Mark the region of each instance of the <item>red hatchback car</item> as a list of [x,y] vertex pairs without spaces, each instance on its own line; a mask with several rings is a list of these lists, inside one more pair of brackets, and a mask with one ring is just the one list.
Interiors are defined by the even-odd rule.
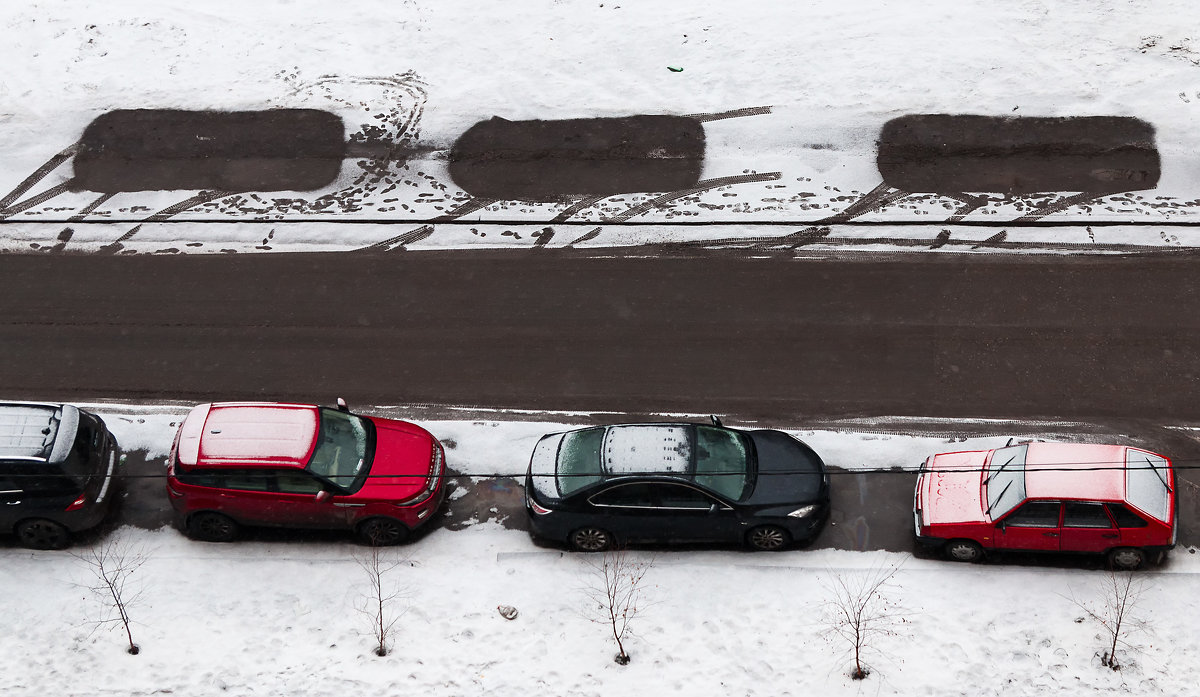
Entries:
[[428,523],[444,498],[444,448],[428,431],[408,422],[351,414],[340,399],[338,408],[276,403],[218,403],[195,406],[179,428],[168,462],[167,492],[190,537],[211,541],[228,541],[236,537],[241,525],[354,530],[364,543],[393,544],[404,540],[412,530]]
[[943,550],[951,560],[980,561],[986,549],[1106,554],[1111,567],[1126,569],[1139,568],[1150,555],[1157,559],[1174,546],[1176,537],[1176,502],[1174,473],[1167,457],[1128,446],[1029,442],[993,450],[936,454],[925,461],[917,481],[914,503],[915,530],[918,542]]

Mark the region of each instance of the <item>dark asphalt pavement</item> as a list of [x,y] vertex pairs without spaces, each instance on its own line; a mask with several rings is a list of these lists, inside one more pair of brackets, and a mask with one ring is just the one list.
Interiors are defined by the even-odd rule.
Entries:
[[1186,420],[1200,418],[1200,401],[1193,397],[1200,372],[1200,296],[1190,256],[1130,257],[909,256],[879,260],[751,259],[736,252],[660,258],[598,257],[592,251],[490,251],[374,254],[190,256],[0,256],[0,345],[5,355],[0,394],[47,399],[133,398],[195,400],[257,398],[327,401],[338,394],[355,403],[455,404],[492,407],[738,414],[748,419],[866,414],[1080,419],[1110,417]]

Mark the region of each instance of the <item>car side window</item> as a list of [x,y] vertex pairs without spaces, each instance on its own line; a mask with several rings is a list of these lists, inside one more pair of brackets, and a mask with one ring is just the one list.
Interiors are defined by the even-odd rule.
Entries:
[[1029,501],[1004,520],[1005,525],[1020,527],[1054,528],[1058,526],[1060,506],[1060,502],[1036,501]]
[[1139,528],[1148,526],[1148,522],[1125,506],[1120,504],[1108,504],[1108,508],[1119,528]]
[[1065,502],[1064,527],[1079,528],[1111,528],[1112,524],[1106,512],[1103,504],[1095,503]]
[[246,469],[232,469],[224,472],[214,473],[212,486],[219,488],[249,491],[268,491],[270,487],[270,473],[264,470]]
[[718,503],[715,499],[696,489],[687,486],[672,484],[658,484],[653,486],[657,494],[658,508],[708,510],[714,505]]
[[303,472],[280,471],[276,473],[274,478],[275,490],[281,493],[300,494],[309,494],[314,495],[322,490],[322,486],[320,482],[311,476]]
[[654,506],[654,493],[651,487],[646,484],[635,483],[617,485],[592,496],[589,500],[593,505],[610,507],[631,508],[648,508]]

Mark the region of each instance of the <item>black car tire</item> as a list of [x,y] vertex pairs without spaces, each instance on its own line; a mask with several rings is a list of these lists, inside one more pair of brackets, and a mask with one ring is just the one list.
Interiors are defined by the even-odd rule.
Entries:
[[1118,570],[1134,570],[1140,568],[1145,562],[1145,554],[1143,550],[1137,548],[1125,547],[1110,550],[1107,555],[1108,563],[1111,568]]
[[53,550],[64,549],[70,545],[70,531],[60,523],[46,519],[36,518],[21,521],[15,526],[15,531],[21,544],[27,548],[43,550]]
[[239,526],[234,520],[223,514],[210,511],[204,511],[195,514],[188,519],[187,530],[189,536],[195,539],[211,542],[229,542],[235,539],[239,532]]
[[584,552],[599,552],[609,549],[613,544],[613,536],[605,530],[597,527],[583,527],[572,532],[569,538],[569,543],[574,550]]
[[982,561],[984,554],[983,549],[978,543],[968,540],[952,540],[947,542],[944,548],[944,553],[947,558],[951,560],[967,563],[976,563]]
[[389,546],[404,542],[409,536],[410,531],[404,524],[397,520],[389,518],[378,517],[369,519],[358,525],[357,534],[362,543],[372,546]]
[[782,527],[770,525],[754,527],[746,534],[746,544],[752,549],[758,551],[777,551],[786,547],[791,541],[789,533]]

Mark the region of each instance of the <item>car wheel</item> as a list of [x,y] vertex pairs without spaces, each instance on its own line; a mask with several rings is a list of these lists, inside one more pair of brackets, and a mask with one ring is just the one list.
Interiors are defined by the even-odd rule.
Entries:
[[1142,550],[1135,548],[1119,548],[1111,550],[1108,554],[1108,562],[1110,566],[1115,569],[1126,570],[1133,570],[1142,566],[1145,561],[1145,554]]
[[226,515],[210,511],[195,513],[188,521],[187,528],[188,535],[195,539],[212,542],[228,542],[233,540],[237,537],[239,530],[237,523]]
[[983,549],[979,544],[968,540],[954,540],[947,543],[944,549],[946,557],[955,561],[974,563],[981,561],[983,558]]
[[575,550],[585,552],[598,552],[603,551],[611,547],[613,543],[613,538],[607,531],[594,527],[585,527],[577,530],[572,533],[569,539],[571,545]]
[[47,519],[32,519],[19,522],[15,530],[21,544],[27,548],[45,550],[65,549],[70,544],[70,534],[67,528],[61,524]]
[[388,518],[372,518],[365,521],[358,526],[357,535],[363,543],[373,546],[388,546],[400,543],[407,539],[410,531],[404,524],[396,520]]
[[767,525],[754,528],[747,533],[746,541],[749,547],[757,551],[777,551],[784,548],[790,541],[790,536],[786,530],[780,527]]

